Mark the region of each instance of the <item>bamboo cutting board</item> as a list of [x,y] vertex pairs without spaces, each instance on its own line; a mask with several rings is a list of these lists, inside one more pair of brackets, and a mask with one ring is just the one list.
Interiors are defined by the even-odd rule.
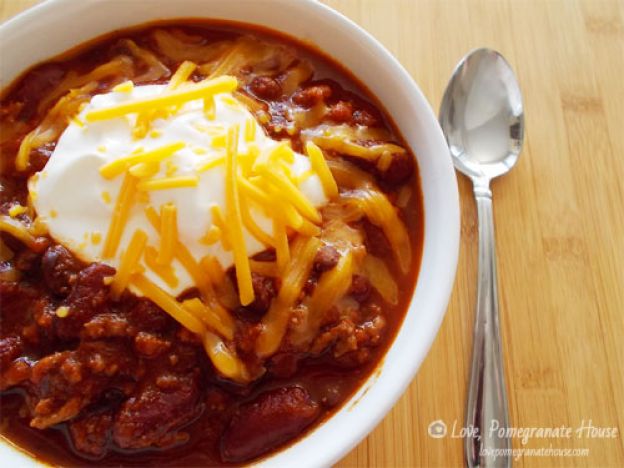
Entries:
[[[518,428],[572,428],[572,436],[530,437],[526,444],[514,437],[514,448],[547,449],[551,454],[518,453],[518,466],[624,466],[624,144],[624,0],[326,0],[327,4],[345,14],[377,37],[408,69],[436,110],[455,63],[471,48],[487,46],[501,51],[517,73],[524,96],[526,119],[526,140],[519,163],[509,175],[493,184],[502,329],[512,425]],[[460,466],[463,462],[462,440],[457,437],[463,424],[476,290],[477,247],[476,214],[468,181],[459,178],[462,213],[462,238],[456,285],[444,323],[430,353],[408,391],[378,427],[337,466],[405,467],[410,466]],[[6,19],[39,1],[35,0],[0,0],[0,19]],[[449,429],[445,438],[430,438],[427,427],[434,420],[443,420]],[[616,427],[619,433],[612,439],[593,430],[588,427]]]

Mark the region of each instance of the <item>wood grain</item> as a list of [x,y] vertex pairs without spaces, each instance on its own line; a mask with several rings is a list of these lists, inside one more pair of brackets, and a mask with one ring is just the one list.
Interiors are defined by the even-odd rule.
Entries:
[[[588,457],[520,456],[516,464],[528,466],[624,466],[624,370],[624,137],[624,1],[578,0],[329,0],[325,1],[372,33],[403,63],[436,109],[454,65],[468,50],[486,45],[503,53],[517,73],[524,94],[527,132],[524,149],[517,167],[509,175],[493,184],[504,349],[512,422],[516,427],[539,427],[578,426],[591,420],[593,425],[620,428],[617,439],[560,438],[532,439],[526,446],[514,439],[514,447],[589,448]],[[459,178],[462,210],[461,251],[455,289],[440,334],[413,384],[382,423],[337,466],[460,466],[463,462],[462,440],[450,437],[435,440],[426,434],[429,423],[437,419],[462,425],[469,365],[476,278],[476,214],[468,182]],[[38,2],[34,0],[2,0],[0,14],[3,20]]]

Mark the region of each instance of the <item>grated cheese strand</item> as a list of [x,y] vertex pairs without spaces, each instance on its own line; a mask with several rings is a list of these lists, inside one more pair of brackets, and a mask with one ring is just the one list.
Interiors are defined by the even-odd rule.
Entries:
[[253,260],[250,260],[250,265],[252,272],[260,274],[264,276],[273,277],[279,277],[279,270],[275,262],[265,262]]
[[204,99],[215,94],[234,91],[238,86],[237,78],[230,76],[222,76],[214,79],[207,80],[175,90],[166,92],[157,96],[130,101],[106,108],[93,110],[87,113],[85,117],[88,122],[92,122],[111,119],[121,117],[131,113],[137,113],[152,109],[184,104],[184,103],[198,99]]
[[156,261],[159,265],[164,266],[170,265],[173,258],[173,254],[175,246],[178,241],[177,218],[177,209],[175,205],[169,203],[164,205],[161,208],[160,223],[160,247]]
[[287,234],[284,225],[275,219],[273,221],[273,235],[275,243],[275,247],[277,260],[277,266],[279,271],[284,272],[290,260],[290,254]]
[[317,145],[310,141],[308,141],[306,145],[306,152],[310,160],[311,166],[318,176],[322,185],[326,196],[331,199],[337,197],[339,193],[338,191],[338,187],[328,166],[323,153]]
[[216,115],[216,107],[215,103],[214,96],[210,96],[205,98],[204,98],[203,102],[204,110],[205,117],[209,120],[214,120]]
[[143,231],[137,228],[126,250],[122,256],[121,262],[112,281],[110,292],[113,299],[118,300],[130,281],[130,277],[138,265],[147,243],[147,234]]
[[280,191],[282,196],[304,216],[313,222],[320,223],[322,219],[316,208],[286,176],[268,168],[266,167],[261,168],[263,176]]
[[124,178],[112,213],[111,220],[102,251],[102,258],[106,259],[114,257],[116,252],[130,211],[134,202],[136,191],[137,179],[131,175],[126,174]]
[[218,315],[208,307],[198,298],[193,298],[182,302],[183,307],[184,307],[196,317],[200,319],[208,328],[218,333],[226,339],[231,340],[234,338],[234,330],[231,323],[227,324],[223,323]]
[[245,139],[246,142],[250,142],[254,140],[255,139],[256,131],[256,123],[255,118],[252,116],[246,120],[245,125],[244,135]]
[[174,288],[178,287],[179,281],[172,266],[170,265],[165,266],[159,265],[156,261],[158,254],[158,250],[152,246],[146,246],[144,254],[144,260],[147,267],[149,269],[158,275],[169,287]]
[[271,236],[264,232],[257,224],[253,218],[250,212],[248,201],[245,197],[241,196],[241,211],[242,221],[245,228],[250,234],[266,247],[274,247],[275,243]]
[[36,130],[33,130],[24,137],[21,142],[19,148],[18,153],[15,159],[15,166],[18,171],[24,171],[28,168],[29,162],[29,158],[31,150],[33,145],[33,141],[35,138]]
[[[212,293],[209,283],[200,266],[187,248],[178,240],[174,249],[174,256],[182,265],[192,278],[195,285],[204,297],[209,297]],[[154,229],[158,232],[160,228],[160,217],[156,211],[152,206],[147,206],[144,211],[148,220]]]
[[18,204],[11,206],[11,207],[8,211],[9,217],[14,218],[18,216],[27,212],[28,208],[23,206],[19,204]]
[[188,176],[181,176],[167,177],[156,179],[143,180],[138,183],[137,189],[141,191],[164,190],[174,188],[180,188],[197,187],[200,178],[196,175],[190,175]]
[[174,74],[171,78],[168,85],[168,89],[173,90],[179,88],[182,84],[188,80],[197,67],[197,65],[190,61],[184,61],[178,68]]
[[222,236],[222,232],[220,228],[213,224],[208,230],[204,236],[199,241],[207,245],[212,245],[219,241]]
[[225,155],[219,155],[221,156],[216,156],[204,162],[200,165],[197,167],[196,171],[199,173],[205,172],[224,163],[225,163]]
[[130,154],[119,158],[100,167],[99,171],[102,176],[107,179],[111,179],[123,173],[130,166],[140,163],[156,163],[168,158],[187,145],[181,141],[173,143],[145,152],[141,149]]
[[277,351],[286,331],[292,308],[300,294],[313,266],[314,260],[321,244],[320,239],[299,237],[293,242],[293,254],[286,270],[282,274],[283,281],[277,297],[272,303],[269,310],[262,320],[263,328],[256,342],[256,353],[263,358],[269,356]]
[[332,150],[347,155],[371,161],[375,161],[386,151],[393,153],[406,153],[405,149],[395,144],[387,143],[375,145],[368,147],[357,144],[350,141],[335,137],[323,136],[315,136],[312,139],[317,145],[326,150]]
[[112,88],[112,91],[115,92],[126,93],[130,93],[134,88],[134,84],[132,81],[128,80],[119,84]]
[[226,377],[239,382],[247,382],[249,378],[248,372],[240,359],[227,347],[223,341],[214,334],[207,331],[203,337],[203,344],[206,351],[216,369]]
[[212,217],[212,221],[216,227],[220,230],[220,238],[222,246],[226,251],[231,251],[232,249],[229,237],[229,231],[228,227],[225,222],[221,209],[219,205],[213,204],[210,208],[211,213]]
[[206,330],[202,322],[189,312],[173,297],[153,283],[141,274],[132,276],[130,284],[137,288],[142,294],[157,305],[188,330],[203,337]]
[[37,251],[36,244],[37,246],[36,239],[22,223],[5,215],[0,215],[0,232],[5,232],[19,240],[31,249]]
[[138,178],[144,178],[151,177],[155,175],[159,172],[160,168],[159,163],[149,162],[142,162],[134,165],[129,168],[128,171],[130,174]]
[[254,299],[254,293],[250,268],[243,231],[243,227],[240,203],[240,196],[237,181],[237,167],[236,162],[238,150],[238,141],[239,125],[234,125],[228,129],[227,137],[226,156],[225,197],[227,218],[230,222],[229,231],[230,241],[233,251],[240,301],[243,306],[250,304]]

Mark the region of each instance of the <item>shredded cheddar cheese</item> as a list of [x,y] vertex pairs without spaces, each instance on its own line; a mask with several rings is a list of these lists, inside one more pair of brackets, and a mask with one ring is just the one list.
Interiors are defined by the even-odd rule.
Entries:
[[242,218],[239,200],[240,198],[237,180],[237,167],[236,163],[238,148],[238,135],[239,129],[238,125],[233,125],[228,131],[227,137],[226,158],[226,176],[225,180],[226,208],[227,216],[231,223],[229,233],[231,238],[230,241],[233,251],[240,301],[243,306],[250,304],[254,299],[254,292],[252,284],[251,274],[244,236]]
[[324,190],[327,197],[331,199],[338,196],[338,187],[326,162],[323,154],[320,148],[312,142],[310,140],[306,145],[306,152],[310,160],[313,169],[316,173],[321,181]]
[[137,267],[142,256],[147,242],[147,234],[143,231],[139,229],[134,234],[126,250],[122,256],[121,262],[112,281],[110,292],[113,299],[118,300],[122,293],[128,285],[131,276]]
[[220,155],[222,156],[217,156],[205,161],[197,167],[196,172],[201,173],[207,171],[224,163],[225,161],[225,155]]
[[135,177],[141,179],[151,177],[155,175],[159,172],[160,168],[160,164],[157,162],[142,162],[132,165],[128,170],[128,172]]
[[6,232],[22,242],[27,246],[33,250],[37,250],[36,247],[37,242],[35,238],[23,224],[16,220],[15,220],[8,216],[0,215],[0,232]]
[[207,245],[213,245],[221,239],[222,233],[220,228],[216,225],[212,225],[208,230],[204,236],[199,241]]
[[250,142],[254,140],[255,139],[256,129],[256,122],[254,118],[250,117],[246,120],[245,125],[245,129],[244,133],[245,141]]
[[227,135],[225,134],[221,134],[213,137],[211,143],[214,148],[225,148],[227,140]]
[[113,87],[112,91],[117,92],[126,93],[130,93],[134,88],[134,84],[132,81],[128,80],[119,84],[114,87]]
[[229,234],[229,230],[225,222],[225,220],[221,210],[219,206],[214,203],[210,208],[211,213],[212,217],[212,221],[216,227],[220,230],[220,238],[222,246],[226,251],[230,251],[232,248],[230,243]]
[[179,281],[177,276],[171,265],[164,266],[157,263],[158,250],[152,246],[146,246],[144,256],[144,260],[147,267],[149,269],[155,273],[170,287],[174,288],[178,286]]
[[111,179],[123,173],[130,166],[140,163],[157,163],[168,158],[186,146],[185,142],[175,142],[146,152],[141,148],[139,148],[129,155],[121,157],[100,167],[99,171],[102,176],[107,179]]
[[152,109],[178,105],[178,106],[190,101],[211,96],[218,93],[230,92],[237,88],[238,84],[236,78],[229,76],[223,76],[209,80],[205,80],[199,83],[193,85],[189,85],[154,97],[139,99],[106,108],[93,110],[87,113],[85,117],[88,122],[112,119],[132,113],[136,113]]
[[8,211],[9,216],[13,218],[14,218],[28,211],[28,208],[18,204],[11,206],[11,207]]
[[384,151],[379,158],[376,165],[379,170],[383,172],[387,171],[391,164],[393,159],[392,154],[388,151]]
[[35,130],[34,130],[25,136],[20,144],[19,150],[15,160],[15,166],[18,171],[25,171],[29,164],[29,158],[35,136]]
[[178,176],[161,178],[157,179],[143,180],[139,182],[137,188],[141,191],[161,190],[175,188],[179,188],[196,187],[200,178],[196,175],[190,175],[188,176]]
[[168,85],[168,89],[174,90],[180,87],[183,83],[187,81],[197,67],[197,65],[190,61],[184,61],[178,68],[170,80]]
[[102,257],[106,259],[114,257],[118,247],[119,242],[135,197],[137,183],[137,179],[127,173],[123,180],[121,188],[112,214],[108,232],[106,236],[102,253]]
[[174,318],[177,321],[190,331],[201,336],[205,333],[205,328],[202,322],[184,308],[178,301],[156,285],[150,281],[144,276],[140,274],[132,276],[131,284],[135,287],[145,296]]
[[376,161],[386,150],[390,153],[405,153],[405,149],[397,145],[388,143],[370,146],[363,146],[344,139],[339,137],[323,136],[315,136],[311,140],[323,149],[338,151],[340,153],[370,161]]
[[171,204],[166,204],[161,207],[160,224],[160,249],[156,260],[159,265],[166,266],[170,264],[173,258],[174,248],[178,241],[177,226],[177,210],[175,205]]
[[316,254],[321,244],[318,238],[309,238],[299,237],[294,244],[292,257],[286,269],[282,271],[283,278],[282,285],[277,297],[272,303],[267,313],[262,320],[263,328],[256,342],[256,352],[259,356],[266,357],[274,353],[278,348],[286,331],[292,308],[300,294],[305,282],[309,276]]
[[277,172],[273,171],[268,168],[263,168],[262,171],[264,177],[278,189],[279,189],[283,197],[304,216],[314,222],[318,224],[321,220],[321,216],[313,205],[289,179],[284,175]]
[[274,240],[260,228],[254,220],[250,212],[249,207],[244,197],[241,197],[241,215],[243,224],[249,233],[260,242],[267,247],[271,247],[275,245]]
[[273,277],[279,277],[279,269],[275,262],[262,262],[254,260],[250,260],[250,265],[252,272],[260,274],[264,276]]
[[277,259],[277,266],[279,271],[281,272],[285,271],[286,266],[290,260],[290,254],[288,242],[288,238],[286,233],[285,226],[275,219],[273,222],[273,236],[274,240]]
[[207,331],[203,337],[203,343],[205,350],[218,371],[227,377],[241,382],[245,382],[249,380],[248,372],[244,365],[228,347],[217,336],[212,333]]
[[204,106],[204,113],[207,119],[209,120],[213,120],[215,119],[216,107],[214,99],[214,96],[210,96],[203,99]]
[[229,340],[232,340],[234,336],[234,329],[221,321],[218,315],[208,307],[198,298],[194,298],[182,302],[183,307],[184,307],[196,317],[200,319],[207,327]]

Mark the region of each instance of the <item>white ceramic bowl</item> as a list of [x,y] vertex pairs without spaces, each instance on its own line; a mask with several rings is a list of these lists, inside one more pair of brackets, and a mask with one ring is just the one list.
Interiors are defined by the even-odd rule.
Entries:
[[[425,230],[422,262],[416,290],[406,317],[397,336],[379,367],[352,398],[335,415],[297,443],[261,461],[262,466],[327,466],[340,459],[373,429],[399,398],[411,381],[433,342],[444,315],[454,280],[459,244],[459,210],[456,180],[447,147],[435,116],[420,90],[399,62],[374,38],[344,16],[314,0],[132,0],[49,0],[0,26],[0,88],[5,87],[20,73],[35,63],[48,59],[88,40],[110,31],[155,20],[198,17],[226,19],[265,26],[311,42],[352,71],[380,100],[417,156],[425,204]],[[23,466],[36,463],[31,459],[0,440],[0,458],[6,466]]]

